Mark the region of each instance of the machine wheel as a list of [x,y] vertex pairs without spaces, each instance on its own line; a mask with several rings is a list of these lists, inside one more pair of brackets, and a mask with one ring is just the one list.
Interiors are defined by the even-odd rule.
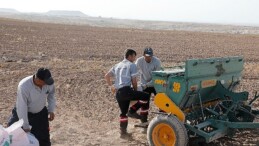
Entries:
[[186,129],[183,123],[176,117],[172,115],[171,116],[165,115],[159,115],[153,119],[149,124],[147,131],[147,136],[148,142],[150,146],[186,146],[188,142],[188,137]]

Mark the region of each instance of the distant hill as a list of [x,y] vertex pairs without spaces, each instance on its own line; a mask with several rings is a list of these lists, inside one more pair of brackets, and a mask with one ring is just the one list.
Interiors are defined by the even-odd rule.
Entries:
[[20,12],[14,9],[6,8],[0,8],[0,12],[11,13],[20,13]]
[[54,23],[62,24],[79,25],[87,25],[101,27],[125,28],[147,29],[152,30],[177,30],[192,31],[207,32],[220,33],[243,34],[259,34],[259,26],[251,26],[231,25],[217,24],[203,23],[181,22],[154,21],[135,20],[123,19],[112,18],[98,17],[92,17],[85,14],[79,11],[56,10],[52,10],[45,13],[25,12],[27,13],[20,12],[13,9],[6,9],[0,8],[0,22],[2,18],[8,18],[29,21],[33,22]]
[[76,16],[83,17],[87,17],[87,15],[86,15],[80,11],[73,11],[59,10],[50,10],[52,11],[47,11],[49,12],[45,13],[46,15],[55,16]]

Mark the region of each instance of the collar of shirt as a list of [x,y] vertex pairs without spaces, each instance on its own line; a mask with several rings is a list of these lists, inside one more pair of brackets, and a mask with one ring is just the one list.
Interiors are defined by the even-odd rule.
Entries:
[[30,80],[32,85],[35,89],[38,89],[39,87],[35,85],[33,79],[34,79],[34,75],[33,75]]
[[130,62],[128,59],[124,58],[123,62]]

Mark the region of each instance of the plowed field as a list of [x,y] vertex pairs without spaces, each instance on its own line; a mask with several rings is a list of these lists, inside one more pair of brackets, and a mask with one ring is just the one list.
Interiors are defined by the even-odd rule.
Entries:
[[[51,124],[51,141],[54,146],[77,145],[87,146],[96,145],[100,145],[133,146],[138,145],[147,146],[146,132],[142,129],[138,128],[134,128],[133,124],[140,121],[130,119],[129,124],[129,132],[133,134],[131,139],[121,139],[119,135],[119,110],[114,97],[111,93],[104,79],[104,74],[115,64],[123,59],[123,54],[125,49],[130,48],[136,49],[139,58],[144,47],[149,46],[153,48],[155,56],[160,58],[163,66],[171,66],[180,64],[187,59],[192,58],[224,57],[242,55],[245,59],[245,68],[243,74],[243,80],[238,90],[251,92],[249,98],[252,98],[255,91],[259,91],[259,35],[250,35],[219,33],[208,33],[181,31],[170,31],[112,28],[107,28],[84,26],[53,24],[29,22],[4,19],[0,19],[0,124],[5,125],[15,103],[17,86],[19,81],[23,78],[34,73],[40,67],[47,67],[51,69],[55,81],[57,102],[56,118]],[[259,130],[247,130],[242,132],[237,132],[233,139],[227,138],[222,138],[209,145],[255,145],[259,143]],[[258,109],[259,105],[259,100],[254,103],[254,107]],[[152,103],[151,110],[155,110]]]

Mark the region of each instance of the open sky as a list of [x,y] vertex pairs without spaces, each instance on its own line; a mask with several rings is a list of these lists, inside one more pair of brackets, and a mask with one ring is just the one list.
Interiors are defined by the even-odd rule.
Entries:
[[0,0],[0,8],[13,8],[19,11],[24,12],[46,12],[49,10],[77,10],[91,16],[97,16],[118,18],[131,19],[154,20],[170,21],[185,22],[199,22],[210,23],[233,24],[237,24],[254,25],[259,26],[259,0]]

